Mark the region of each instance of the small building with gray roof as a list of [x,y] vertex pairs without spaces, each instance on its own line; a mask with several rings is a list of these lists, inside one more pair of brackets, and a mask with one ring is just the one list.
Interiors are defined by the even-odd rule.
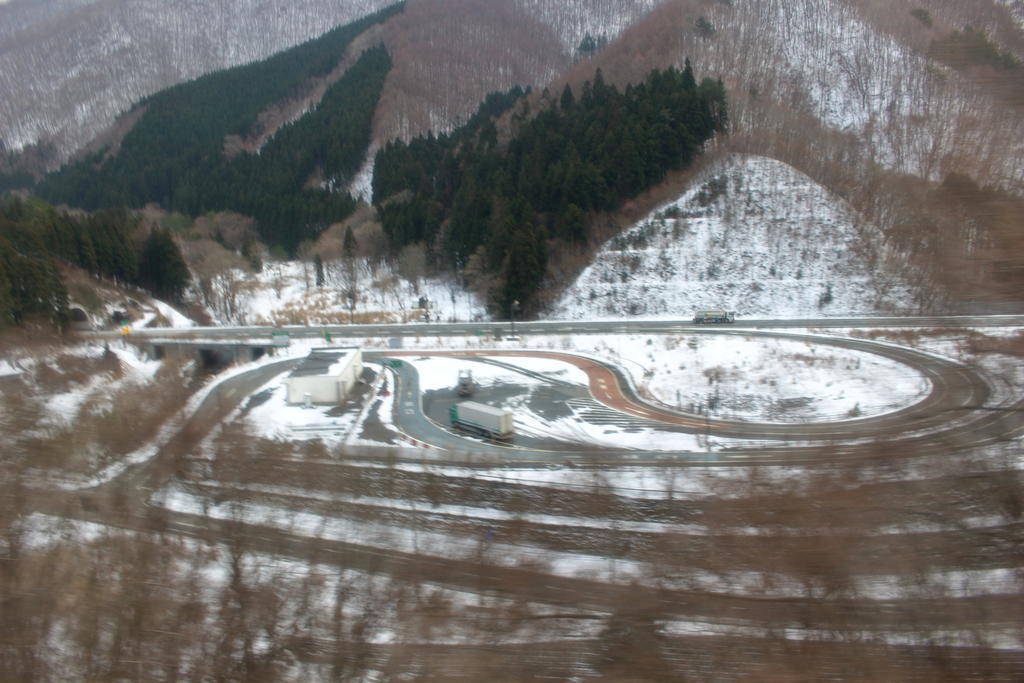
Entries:
[[361,348],[356,347],[315,348],[290,374],[285,381],[287,388],[287,404],[300,404],[306,402],[308,394],[310,402],[317,404],[341,404],[360,380],[363,368]]

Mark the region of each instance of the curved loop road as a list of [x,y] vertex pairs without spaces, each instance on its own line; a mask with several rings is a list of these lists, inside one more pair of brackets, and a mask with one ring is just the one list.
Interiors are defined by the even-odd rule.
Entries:
[[[872,456],[879,442],[903,444],[907,453],[918,454],[932,445],[948,445],[955,432],[958,441],[964,441],[964,433],[973,433],[972,445],[1020,430],[1019,414],[1004,407],[1000,415],[985,406],[992,394],[984,376],[963,364],[909,348],[863,339],[760,331],[715,329],[692,331],[699,334],[753,336],[800,341],[875,354],[912,367],[928,379],[932,389],[924,399],[902,409],[881,415],[833,422],[801,424],[760,423],[706,418],[653,404],[638,396],[629,378],[617,366],[601,360],[565,352],[534,350],[469,350],[465,351],[397,350],[365,353],[367,359],[438,356],[473,359],[483,357],[533,357],[555,359],[575,366],[587,373],[591,396],[611,409],[678,430],[757,442],[779,442],[777,446],[758,443],[711,457],[714,462],[730,461],[735,462],[823,459]],[[418,381],[409,363],[402,364],[396,389],[396,424],[416,440],[451,449],[466,449],[470,443],[425,418],[420,407]],[[472,442],[472,448],[514,457],[551,458],[550,452]],[[557,453],[561,456],[594,456],[594,448]],[[692,460],[695,453],[644,453],[648,457],[676,455]],[[637,451],[623,449],[619,455],[639,456]],[[785,442],[804,442],[802,446],[787,446]],[[599,453],[614,456],[616,452],[603,449]]]

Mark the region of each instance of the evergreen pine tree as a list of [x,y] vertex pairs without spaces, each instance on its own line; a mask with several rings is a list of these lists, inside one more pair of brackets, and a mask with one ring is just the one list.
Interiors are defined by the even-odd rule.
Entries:
[[317,288],[323,287],[325,283],[325,278],[323,262],[320,255],[316,254],[314,259],[315,279],[315,283]]
[[579,242],[583,242],[586,237],[586,224],[585,215],[582,209],[575,204],[570,203],[565,208],[560,215],[558,223],[558,235],[564,239]]
[[190,279],[188,268],[175,241],[169,232],[163,229],[155,228],[146,239],[139,262],[140,282],[157,297],[175,301],[179,300]]
[[691,64],[689,59],[687,56],[684,63],[684,68],[682,76],[682,85],[683,89],[692,91],[696,89],[696,82]]
[[535,296],[547,268],[547,237],[543,229],[531,225],[518,230],[512,241],[505,267],[504,278],[505,285],[502,294],[501,308],[506,311],[510,310],[513,301],[519,301],[519,310],[529,312],[535,305]]
[[572,90],[569,84],[567,84],[563,90],[560,100],[560,106],[563,111],[568,111],[573,107],[575,100]]
[[9,244],[4,239],[0,238],[0,327],[16,324],[15,305],[13,296],[9,262],[13,254]]
[[342,249],[343,255],[347,258],[352,258],[356,255],[357,243],[352,232],[351,226],[347,226],[343,240]]

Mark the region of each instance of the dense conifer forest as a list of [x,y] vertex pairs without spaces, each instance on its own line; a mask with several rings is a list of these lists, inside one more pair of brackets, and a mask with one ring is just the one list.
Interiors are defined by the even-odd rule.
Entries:
[[[698,85],[688,60],[684,69],[655,70],[623,91],[606,82],[600,70],[576,92],[568,85],[555,97],[546,91],[538,97],[518,87],[488,96],[467,123],[451,132],[389,143],[376,157],[373,188],[377,212],[395,253],[409,244],[426,244],[448,269],[485,273],[492,306],[501,313],[516,303],[525,315],[538,309],[536,295],[548,270],[549,249],[571,249],[589,238],[591,220],[662,180],[667,172],[687,166],[707,140],[728,122],[722,81],[706,79]],[[382,45],[369,48],[328,87],[314,107],[256,144],[261,115],[284,102],[298,101],[311,80],[337,70],[347,47],[366,29],[403,9],[400,3],[265,61],[218,72],[156,94],[137,105],[137,120],[118,146],[109,146],[45,178],[35,190],[46,200],[97,211],[152,204],[191,216],[228,209],[253,217],[264,241],[289,253],[352,213],[357,202],[339,190],[355,176],[369,147],[373,120],[393,60]],[[177,273],[141,282],[157,293],[176,294]],[[115,275],[131,282],[137,276],[119,273]]]
[[14,199],[0,206],[0,327],[42,321],[62,328],[68,321],[68,295],[59,265],[76,266],[93,275],[121,283],[146,287],[156,295],[171,301],[178,300],[189,281],[189,272],[177,244],[166,230],[155,228],[143,239],[140,233],[138,219],[123,209],[100,210],[92,214],[71,214],[57,210],[38,199],[23,201]]
[[[492,304],[506,313],[516,300],[523,311],[530,312],[546,270],[548,242],[571,244],[586,241],[588,218],[597,212],[611,210],[662,179],[668,171],[685,167],[698,153],[702,144],[727,125],[725,91],[721,81],[706,79],[698,85],[688,60],[684,69],[652,70],[642,83],[627,86],[623,92],[605,82],[600,71],[576,93],[567,85],[557,99],[543,93],[535,116],[530,116],[529,101],[508,102],[517,92],[489,98],[480,111],[465,127],[447,135],[392,142],[377,154],[373,193],[385,230],[396,247],[423,241],[461,270],[474,258],[477,266],[497,275]],[[512,139],[500,145],[493,115],[511,107]]]
[[349,44],[365,30],[402,10],[400,3],[263,61],[218,72],[158,93],[136,106],[143,113],[117,150],[104,149],[47,177],[36,190],[45,199],[91,210],[116,207],[140,207],[152,201],[166,209],[196,215],[213,210],[231,209],[254,216],[267,241],[290,249],[351,212],[355,204],[348,195],[331,192],[309,181],[315,172],[327,179],[345,179],[357,170],[369,140],[373,113],[391,61],[383,47],[370,48],[325,94],[315,111],[284,127],[256,154],[245,152],[233,155],[226,153],[225,140],[231,136],[245,137],[267,107],[296,96],[311,78],[322,77],[336,67]]

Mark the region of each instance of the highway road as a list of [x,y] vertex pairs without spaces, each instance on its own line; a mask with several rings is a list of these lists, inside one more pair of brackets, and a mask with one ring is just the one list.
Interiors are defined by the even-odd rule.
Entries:
[[[706,330],[755,329],[761,330],[788,329],[965,328],[988,327],[1024,327],[1024,315],[992,315],[988,316],[870,317],[791,319],[739,319],[736,323],[717,325],[695,324],[690,320],[538,321],[515,321],[516,335],[606,334],[611,333],[634,334],[666,334]],[[240,326],[173,328],[142,328],[133,330],[131,336],[148,339],[268,339],[273,331],[286,331],[294,338],[322,336],[325,331],[336,337],[403,337],[428,335],[451,336],[510,334],[510,321],[485,321],[481,322],[383,324],[287,326]],[[101,331],[84,334],[104,338],[120,337],[119,331]]]
[[[406,434],[419,441],[454,451],[469,450],[507,460],[615,462],[644,463],[676,458],[685,463],[735,465],[840,460],[878,456],[878,443],[888,443],[887,451],[920,454],[931,448],[946,448],[954,435],[960,444],[975,446],[1018,433],[1024,410],[1024,401],[992,410],[985,404],[990,395],[987,383],[976,371],[960,364],[906,348],[857,339],[808,337],[786,334],[786,338],[816,341],[860,351],[878,353],[913,367],[927,376],[932,388],[927,396],[912,406],[884,415],[830,423],[796,424],[761,423],[711,419],[643,401],[625,375],[615,366],[571,353],[527,350],[445,351],[422,350],[365,352],[366,360],[400,361],[391,368],[396,374],[394,423]],[[544,357],[575,365],[588,374],[591,397],[610,408],[648,421],[655,427],[751,441],[750,447],[740,446],[717,452],[648,452],[624,449],[566,447],[549,449],[486,442],[466,438],[424,415],[416,370],[401,357],[442,356],[471,359],[485,357]]]
[[[640,462],[661,462],[670,455],[687,462],[724,464],[789,463],[876,456],[878,442],[900,443],[900,452],[915,453],[948,446],[952,436],[965,447],[1011,438],[1020,433],[1024,401],[1003,405],[991,404],[989,383],[975,368],[902,346],[864,339],[790,331],[785,328],[959,328],[1024,326],[1024,315],[892,318],[844,318],[784,320],[745,320],[735,324],[697,325],[689,321],[517,321],[516,329],[528,346],[530,334],[608,334],[612,333],[730,335],[788,339],[876,354],[917,369],[932,385],[928,396],[913,405],[881,416],[813,424],[773,424],[718,420],[674,410],[640,399],[628,375],[613,365],[570,354],[528,350],[487,351],[484,355],[526,355],[551,357],[576,365],[589,374],[591,397],[610,408],[663,427],[731,439],[750,440],[750,447],[737,446],[715,452],[641,452],[636,450],[577,447],[535,449],[469,440],[423,414],[417,376],[412,366],[403,363],[397,372],[395,423],[412,439],[451,451],[468,451],[507,460],[595,459]],[[269,338],[272,329],[286,329],[292,337],[319,337],[326,331],[336,338],[484,335],[509,331],[508,323],[490,322],[269,328],[251,327],[148,329],[133,332],[136,338],[190,341],[197,339],[234,340]],[[407,354],[473,356],[473,351],[395,351],[366,351],[366,359],[399,358]],[[261,370],[258,377],[265,381],[266,371]]]

